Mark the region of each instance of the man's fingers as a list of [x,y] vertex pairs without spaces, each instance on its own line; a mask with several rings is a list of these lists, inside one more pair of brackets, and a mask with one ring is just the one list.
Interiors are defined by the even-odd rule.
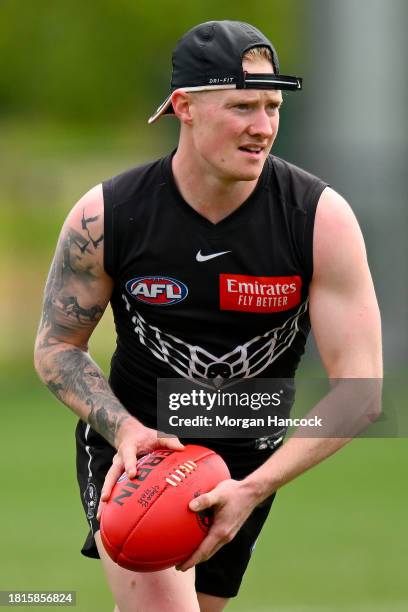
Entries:
[[207,537],[202,543],[197,550],[195,550],[193,554],[186,560],[181,564],[176,567],[176,569],[183,572],[189,569],[199,563],[207,559],[205,555],[206,551],[206,543],[209,537],[208,535]]
[[124,446],[120,449],[120,453],[122,458],[124,469],[130,479],[135,477],[137,468],[136,469],[137,459],[137,448],[135,444],[129,444],[131,445]]
[[218,505],[215,521],[206,537],[201,544],[193,554],[176,569],[182,571],[186,571],[195,565],[208,559],[218,551],[222,546],[231,541],[234,535],[229,525],[225,526],[225,520],[221,519],[219,514],[217,520],[217,512],[221,512],[220,507],[226,501],[221,494],[215,489],[198,497],[190,501],[189,508],[195,512],[204,510]]
[[111,492],[113,487],[122,473],[124,468],[123,463],[116,454],[113,462],[106,475],[104,483],[101,492],[101,501],[108,501]]
[[[104,507],[109,499],[112,490],[118,479],[124,471],[130,479],[134,478],[137,473],[137,453],[138,447],[134,442],[126,444],[123,441],[113,459],[112,464],[106,475],[104,483],[101,492],[100,503],[98,507],[97,515],[98,521],[102,513]],[[155,447],[160,448],[168,448],[172,450],[183,450],[184,446],[177,437],[163,437],[161,438],[156,438],[156,442],[154,446],[150,443],[147,452]]]
[[220,549],[224,545],[232,540],[232,535],[226,531],[212,529],[196,551],[191,556],[191,557],[178,566],[177,569],[184,572],[199,563],[208,559]]
[[97,513],[96,517],[98,521],[100,520],[102,512],[106,504],[106,502],[100,501],[99,505],[98,506]]
[[133,445],[131,448],[123,449],[113,457],[112,464],[107,473],[105,479],[101,492],[100,502],[98,507],[97,516],[97,520],[99,520],[104,507],[109,499],[113,488],[117,481],[125,470],[129,478],[133,478],[136,474],[136,451]]
[[180,441],[177,437],[158,437],[157,440],[157,448],[168,448],[172,450],[183,450],[185,447]]

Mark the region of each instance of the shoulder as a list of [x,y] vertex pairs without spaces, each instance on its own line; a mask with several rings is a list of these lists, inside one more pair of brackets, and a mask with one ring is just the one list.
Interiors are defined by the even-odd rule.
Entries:
[[60,237],[59,244],[69,261],[69,267],[88,272],[92,271],[93,277],[103,276],[104,228],[104,208],[102,184],[98,184],[83,195],[75,204],[67,216],[63,225]]
[[314,255],[314,269],[316,277],[332,275],[333,279],[340,274],[351,275],[353,271],[349,268],[366,264],[366,254],[364,242],[361,230],[355,215],[347,201],[338,193],[328,186],[320,196],[316,212],[313,247]]
[[95,218],[94,222],[101,221],[103,226],[103,220],[104,204],[102,184],[98,184],[85,193],[76,203],[70,212],[67,218],[68,223],[82,226],[85,222],[85,219],[90,217]]
[[327,187],[322,193],[319,199],[316,214],[316,221],[326,229],[330,231],[347,231],[358,226],[356,217],[350,205],[343,196],[330,187]]

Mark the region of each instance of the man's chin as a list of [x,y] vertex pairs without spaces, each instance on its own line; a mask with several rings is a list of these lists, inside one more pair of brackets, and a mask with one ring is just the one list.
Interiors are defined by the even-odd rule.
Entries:
[[244,181],[253,181],[258,180],[262,172],[263,166],[260,168],[246,169],[239,172],[236,172],[234,176],[235,180]]
[[255,164],[244,164],[240,163],[230,164],[228,168],[223,166],[220,176],[229,181],[256,181],[260,176],[264,167],[265,159],[261,160]]
[[247,181],[252,181],[257,180],[260,176],[262,172],[266,159],[264,156],[263,158],[258,160],[254,163],[245,164],[240,167],[238,165],[235,169],[236,173],[239,177],[238,180]]

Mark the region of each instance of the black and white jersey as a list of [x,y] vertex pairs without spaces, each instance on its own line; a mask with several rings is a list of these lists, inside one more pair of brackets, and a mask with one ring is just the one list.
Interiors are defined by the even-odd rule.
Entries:
[[304,349],[310,326],[308,311],[308,291],[313,269],[313,231],[316,205],[327,183],[277,157],[269,155],[254,191],[246,201],[231,214],[217,224],[210,223],[184,201],[174,182],[170,155],[152,163],[128,171],[103,183],[105,211],[105,270],[115,279],[111,302],[117,334],[117,347],[112,359],[110,381],[117,396],[135,416],[156,413],[156,379],[182,377],[197,380],[209,378],[293,377]]

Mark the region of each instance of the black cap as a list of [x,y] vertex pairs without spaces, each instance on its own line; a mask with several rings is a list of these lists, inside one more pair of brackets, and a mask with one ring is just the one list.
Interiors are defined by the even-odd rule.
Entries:
[[[188,91],[202,91],[216,89],[259,89],[300,90],[302,86],[302,79],[298,77],[280,75],[278,56],[272,44],[258,29],[251,25],[244,22],[226,21],[212,21],[197,25],[186,33],[178,42],[173,52],[172,59],[173,68],[171,84],[171,92],[153,115],[149,118],[149,123],[156,121],[161,115],[174,113],[170,98],[172,93],[179,88]],[[244,53],[255,47],[266,47],[270,50],[274,72],[263,74],[247,73],[243,71],[242,64]]]

